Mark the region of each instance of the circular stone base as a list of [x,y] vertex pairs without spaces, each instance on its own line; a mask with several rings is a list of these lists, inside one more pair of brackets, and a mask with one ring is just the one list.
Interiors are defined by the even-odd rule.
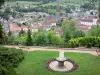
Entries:
[[64,67],[59,67],[58,65],[58,61],[55,59],[50,59],[52,60],[48,60],[45,65],[46,69],[50,71],[64,72],[71,72],[77,69],[77,67],[78,67],[76,63],[69,59],[67,59],[64,63]]
[[55,71],[59,71],[63,72],[71,70],[73,68],[73,64],[71,62],[67,61],[64,62],[64,67],[59,67],[58,65],[58,61],[52,61],[49,65],[50,68]]

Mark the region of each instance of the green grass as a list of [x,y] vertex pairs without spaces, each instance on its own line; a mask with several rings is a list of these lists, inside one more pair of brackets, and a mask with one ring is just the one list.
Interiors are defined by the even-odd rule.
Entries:
[[59,53],[58,52],[38,51],[35,51],[31,52],[25,52],[24,54],[25,58],[21,64],[20,62],[20,66],[19,64],[18,68],[15,69],[18,74],[19,75],[100,75],[100,57],[94,56],[89,54],[75,53],[65,53],[65,56],[73,60],[77,63],[79,67],[76,71],[68,73],[56,72],[50,72],[45,69],[44,66],[45,61],[53,58],[57,57]]

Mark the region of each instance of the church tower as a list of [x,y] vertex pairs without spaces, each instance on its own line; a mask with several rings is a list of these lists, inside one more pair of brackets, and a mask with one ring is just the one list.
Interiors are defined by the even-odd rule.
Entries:
[[56,12],[56,20],[57,22],[60,18],[60,11],[59,0],[57,0],[56,3],[57,3]]

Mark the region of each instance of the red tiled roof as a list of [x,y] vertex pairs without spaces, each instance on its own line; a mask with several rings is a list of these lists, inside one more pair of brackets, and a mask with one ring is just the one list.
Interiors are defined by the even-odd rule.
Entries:
[[17,31],[22,29],[23,28],[31,28],[29,26],[25,26],[21,25],[23,26],[19,26],[16,24],[10,24],[10,30],[13,31]]
[[86,17],[78,20],[85,22],[93,22],[93,19],[98,19],[98,17],[96,16],[90,16]]
[[86,29],[86,30],[90,27],[85,25],[80,24],[77,26],[81,29]]

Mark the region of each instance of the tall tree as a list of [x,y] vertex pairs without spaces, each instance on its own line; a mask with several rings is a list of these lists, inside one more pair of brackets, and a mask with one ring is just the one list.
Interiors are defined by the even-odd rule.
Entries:
[[100,0],[87,0],[93,5],[93,9],[95,9],[95,7],[96,3]]
[[3,26],[1,22],[0,23],[0,44],[5,44],[6,40],[6,35],[4,31],[2,26]]
[[31,35],[31,31],[28,27],[27,37],[26,44],[27,46],[31,46],[33,43],[33,41]]
[[68,21],[64,20],[62,24],[63,37],[65,42],[68,42],[72,37],[74,31],[76,30],[75,23],[73,20],[66,20]]
[[25,34],[25,31],[23,29],[23,27],[19,33],[19,37],[20,36]]
[[0,0],[0,7],[4,4],[5,0]]

